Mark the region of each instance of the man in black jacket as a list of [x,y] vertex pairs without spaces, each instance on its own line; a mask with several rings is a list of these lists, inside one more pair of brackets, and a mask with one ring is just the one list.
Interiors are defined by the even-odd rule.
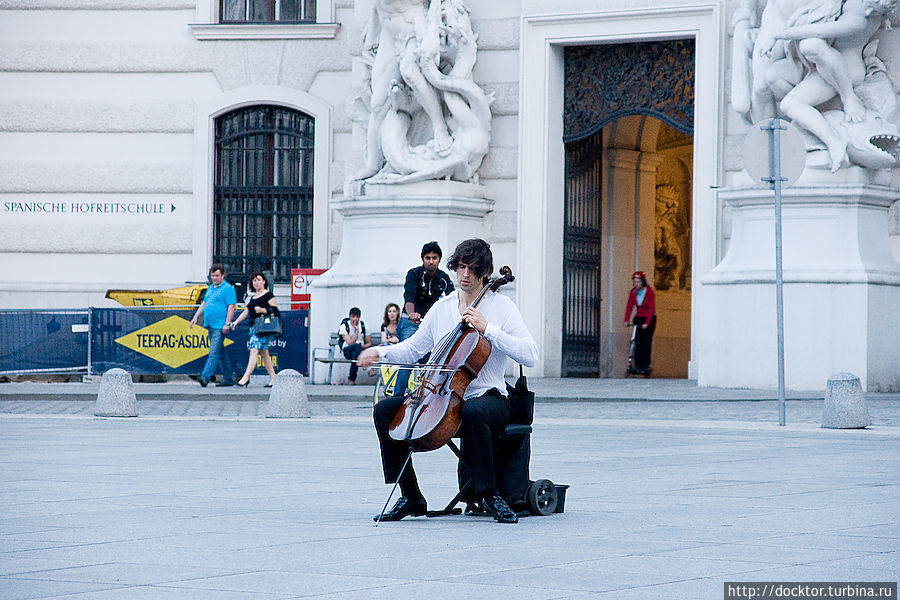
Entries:
[[[404,305],[397,328],[398,336],[400,341],[407,339],[415,333],[422,319],[434,303],[441,297],[454,291],[454,286],[448,274],[437,267],[442,259],[441,248],[435,240],[424,244],[421,253],[422,265],[411,269],[407,272],[404,289]],[[405,395],[409,372],[402,370],[398,372],[394,395],[399,396]]]

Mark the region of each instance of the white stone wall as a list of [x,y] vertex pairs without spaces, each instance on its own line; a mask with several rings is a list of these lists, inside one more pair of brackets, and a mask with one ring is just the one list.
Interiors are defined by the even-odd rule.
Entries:
[[[318,110],[317,127],[316,235],[327,243],[329,190],[340,186],[344,174],[331,167],[332,154],[351,130],[344,104],[348,95],[350,63],[346,30],[337,26],[334,39],[255,39],[199,40],[190,25],[209,21],[216,2],[184,0],[6,0],[0,3],[0,260],[0,307],[108,305],[103,295],[110,288],[164,288],[204,279],[211,254],[212,112],[227,110],[230,97]],[[319,11],[338,23],[353,19],[353,2],[328,0]],[[315,253],[316,266],[328,266],[324,243]]]

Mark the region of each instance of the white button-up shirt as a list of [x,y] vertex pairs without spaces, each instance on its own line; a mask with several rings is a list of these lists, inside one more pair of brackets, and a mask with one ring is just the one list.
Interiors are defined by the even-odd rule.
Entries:
[[[537,345],[527,328],[515,303],[505,296],[488,290],[476,309],[484,315],[488,323],[484,335],[492,344],[490,356],[476,379],[471,382],[465,393],[465,399],[481,396],[491,388],[495,388],[506,396],[505,377],[507,357],[526,366],[533,366],[538,356]],[[452,332],[462,319],[459,309],[459,289],[435,302],[424,318],[415,334],[408,339],[395,345],[376,347],[381,361],[400,363],[412,363],[434,349],[445,336]]]

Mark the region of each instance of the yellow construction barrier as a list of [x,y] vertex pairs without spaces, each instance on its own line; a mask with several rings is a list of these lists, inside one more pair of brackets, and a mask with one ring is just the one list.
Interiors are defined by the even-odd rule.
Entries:
[[203,299],[207,285],[202,283],[164,290],[128,290],[116,289],[107,291],[106,297],[116,301],[127,307],[179,306],[198,305]]

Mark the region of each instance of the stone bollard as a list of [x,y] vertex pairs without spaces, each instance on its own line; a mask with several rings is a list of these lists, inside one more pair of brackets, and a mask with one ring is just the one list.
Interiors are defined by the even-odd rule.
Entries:
[[310,413],[308,403],[308,397],[302,375],[294,369],[284,369],[277,374],[270,396],[265,409],[265,417],[274,418],[310,418]]
[[94,412],[95,416],[108,417],[137,417],[139,413],[131,375],[122,368],[114,368],[107,371],[102,378]]
[[850,373],[838,373],[828,379],[825,397],[822,424],[822,428],[864,428],[869,425],[870,421],[864,396],[861,387],[860,378]]

